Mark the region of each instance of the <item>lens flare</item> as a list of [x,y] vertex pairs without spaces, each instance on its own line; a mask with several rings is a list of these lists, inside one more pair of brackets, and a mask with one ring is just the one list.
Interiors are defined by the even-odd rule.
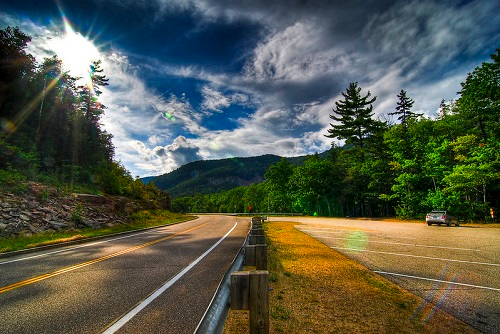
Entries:
[[209,145],[211,149],[217,151],[221,149],[220,147],[221,146],[216,143],[215,142],[211,142]]
[[366,234],[362,231],[356,231],[351,233],[350,233],[347,239],[347,243],[346,245],[348,249],[355,251],[361,251],[365,249],[368,242],[368,238]]
[[3,118],[0,118],[0,131],[5,132],[3,133],[11,134],[15,132],[16,130],[16,128],[15,124],[7,119]]
[[176,119],[173,115],[167,112],[163,112],[165,113],[162,113],[162,117],[167,120],[171,121],[175,121]]

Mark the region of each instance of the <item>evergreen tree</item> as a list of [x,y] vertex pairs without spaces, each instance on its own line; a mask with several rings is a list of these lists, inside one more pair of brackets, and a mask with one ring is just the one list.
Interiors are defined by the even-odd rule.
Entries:
[[406,133],[408,128],[408,123],[410,119],[419,117],[424,114],[418,114],[411,111],[414,101],[406,95],[406,91],[402,90],[397,96],[399,100],[398,100],[395,112],[389,113],[389,115],[398,115],[398,120],[402,123],[404,133]]
[[82,152],[83,164],[93,163],[103,157],[107,158],[112,156],[113,147],[111,143],[111,135],[102,130],[100,126],[100,119],[106,108],[103,104],[99,102],[98,98],[102,92],[100,88],[108,85],[108,80],[105,75],[102,75],[103,69],[100,68],[101,61],[94,61],[90,66],[90,81],[85,85],[79,87],[80,103],[80,109],[84,119],[81,126],[83,136],[80,143]]
[[[325,137],[332,138],[337,138],[341,140],[345,139],[347,146],[351,144],[357,149],[364,149],[368,138],[372,135],[376,125],[376,121],[372,118],[373,114],[372,112],[373,108],[372,104],[376,99],[376,97],[371,98],[371,93],[369,92],[364,96],[361,95],[361,87],[358,87],[358,83],[354,82],[349,85],[345,92],[341,92],[344,99],[335,102],[337,108],[333,109],[334,115],[330,115],[330,118],[339,124],[330,124],[332,128],[327,130],[329,134]],[[360,153],[361,161],[364,157],[364,153]]]

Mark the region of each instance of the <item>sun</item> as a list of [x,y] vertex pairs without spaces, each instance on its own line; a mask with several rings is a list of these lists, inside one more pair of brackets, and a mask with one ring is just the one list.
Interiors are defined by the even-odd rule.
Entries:
[[70,23],[64,18],[64,23],[65,33],[61,38],[53,39],[51,45],[53,50],[57,55],[63,64],[63,68],[71,75],[85,81],[86,84],[89,84],[91,71],[90,68],[92,61],[98,61],[101,57],[100,52],[93,42],[79,33],[74,31]]

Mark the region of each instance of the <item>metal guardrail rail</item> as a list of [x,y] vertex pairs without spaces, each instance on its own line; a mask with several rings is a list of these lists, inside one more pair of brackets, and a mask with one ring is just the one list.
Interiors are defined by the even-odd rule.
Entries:
[[194,332],[194,334],[218,334],[222,333],[227,315],[230,307],[230,274],[235,271],[239,271],[243,268],[244,260],[244,251],[245,247],[248,243],[249,232],[242,247],[241,247],[232,264],[222,279],[216,292],[210,304],[200,322]]

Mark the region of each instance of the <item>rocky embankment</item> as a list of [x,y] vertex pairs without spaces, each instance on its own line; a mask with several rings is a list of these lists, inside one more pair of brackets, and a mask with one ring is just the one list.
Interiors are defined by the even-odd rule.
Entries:
[[150,206],[124,197],[114,196],[103,196],[83,194],[60,195],[56,189],[30,182],[27,193],[21,195],[4,192],[0,193],[0,239],[21,235],[30,235],[39,233],[64,229],[77,229],[87,227],[95,228],[108,227],[128,222],[131,213],[138,210],[150,208]]

